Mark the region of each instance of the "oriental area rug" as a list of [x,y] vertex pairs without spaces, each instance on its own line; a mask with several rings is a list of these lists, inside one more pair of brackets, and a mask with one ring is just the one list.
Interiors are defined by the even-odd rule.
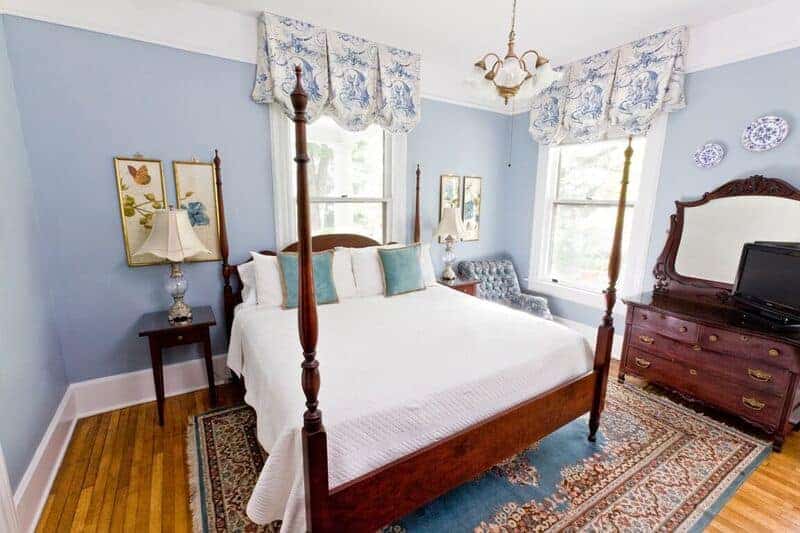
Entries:
[[[518,455],[494,466],[491,470],[383,529],[390,533],[421,532],[634,531],[701,531],[753,470],[770,452],[769,444],[666,399],[630,385],[620,385],[610,379],[606,406],[596,444],[588,442],[586,416],[566,425]],[[244,514],[248,498],[267,456],[257,443],[254,411],[245,405],[208,412],[191,419],[187,437],[192,507],[196,532],[211,533],[250,531],[280,531],[280,522],[256,527]]]

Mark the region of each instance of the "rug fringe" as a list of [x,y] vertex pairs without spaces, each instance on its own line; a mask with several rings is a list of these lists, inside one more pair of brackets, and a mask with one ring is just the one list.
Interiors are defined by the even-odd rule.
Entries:
[[192,525],[192,529],[194,533],[205,533],[203,519],[201,495],[199,486],[201,478],[199,471],[199,450],[196,444],[195,434],[196,428],[196,417],[190,416],[186,434],[187,466],[187,471],[189,491],[189,501]]

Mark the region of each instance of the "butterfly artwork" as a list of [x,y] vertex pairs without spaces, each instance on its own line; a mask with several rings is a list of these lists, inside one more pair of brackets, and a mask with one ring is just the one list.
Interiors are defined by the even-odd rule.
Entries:
[[132,165],[128,165],[127,168],[129,173],[132,177],[135,183],[139,185],[148,185],[151,181],[151,177],[148,170],[146,165],[142,163],[138,168]]
[[114,161],[123,234],[127,262],[129,266],[140,266],[162,263],[160,259],[144,257],[133,257],[134,253],[144,241],[152,228],[155,212],[166,208],[166,192],[161,161],[138,158],[116,157]]

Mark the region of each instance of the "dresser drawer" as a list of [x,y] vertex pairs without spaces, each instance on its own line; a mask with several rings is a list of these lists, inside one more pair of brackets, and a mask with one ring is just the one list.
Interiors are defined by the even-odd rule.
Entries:
[[692,348],[701,349],[700,345],[696,343],[688,343],[685,341],[678,341],[673,338],[665,337],[663,332],[633,325],[630,329],[629,345],[646,350],[651,352],[658,353],[668,348],[671,348],[676,345],[683,345],[688,351]]
[[655,353],[674,361],[689,369],[694,370],[699,377],[704,377],[710,380],[721,379],[730,381],[763,393],[779,397],[784,397],[788,395],[791,382],[791,373],[785,369],[767,365],[759,360],[718,353],[703,348],[698,344],[689,345],[672,340],[662,338],[659,344],[659,350]]
[[735,354],[762,361],[770,365],[782,367],[796,372],[800,372],[800,350],[792,346],[779,343],[763,337],[745,335],[711,327],[703,326],[700,335],[700,344],[703,348],[715,351]]
[[774,431],[779,423],[784,400],[774,395],[766,394],[759,389],[729,382],[720,376],[707,374],[688,365],[635,349],[630,349],[626,358],[625,371],[682,393],[711,405],[715,406],[742,417],[770,431]]
[[661,313],[655,312],[646,309],[636,308],[633,314],[633,325],[642,328],[657,332],[661,335],[692,343],[697,341],[699,329],[698,324]]

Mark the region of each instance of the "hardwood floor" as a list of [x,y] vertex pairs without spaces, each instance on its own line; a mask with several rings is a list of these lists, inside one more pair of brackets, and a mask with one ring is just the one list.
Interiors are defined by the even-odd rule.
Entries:
[[[116,531],[153,532],[191,531],[186,468],[185,435],[188,417],[210,410],[207,391],[203,390],[166,399],[164,428],[158,427],[155,401],[79,420],[63,463],[50,493],[37,530],[45,532],[57,531],[94,532]],[[783,453],[772,453],[749,478],[714,520],[707,531],[716,532],[800,531],[800,433],[794,431],[786,441]],[[238,403],[241,397],[238,389],[229,385],[218,388],[221,407]],[[613,366],[611,379],[615,379],[617,366]]]
[[[188,417],[211,409],[207,389],[166,399],[165,422],[163,428],[158,425],[155,401],[79,420],[63,462],[45,506],[37,528],[40,532],[104,532],[108,531],[155,532],[188,532],[192,530],[188,499],[185,442]],[[218,387],[219,406],[232,405],[240,402],[241,395],[233,385]]]

